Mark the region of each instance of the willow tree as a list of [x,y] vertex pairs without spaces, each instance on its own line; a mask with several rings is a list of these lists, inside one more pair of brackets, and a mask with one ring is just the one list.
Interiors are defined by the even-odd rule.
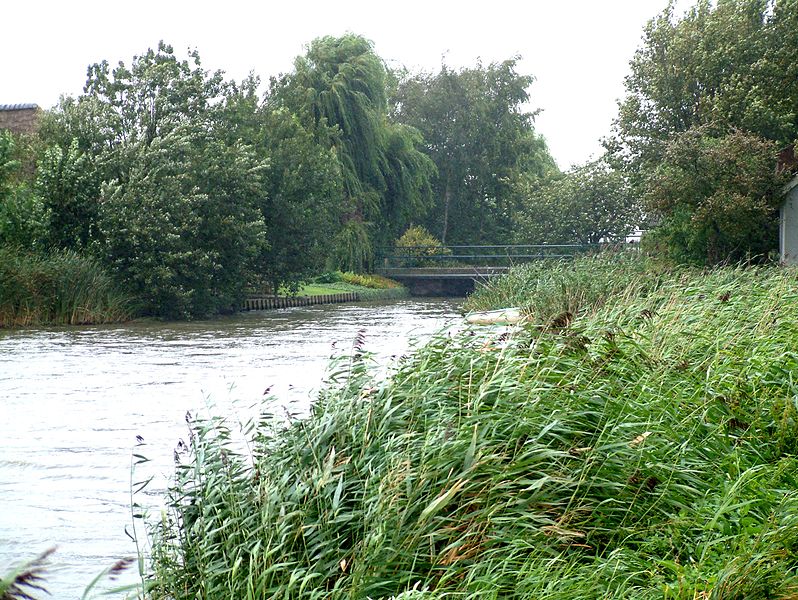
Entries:
[[343,220],[335,244],[339,267],[351,269],[369,268],[375,244],[387,244],[411,222],[424,216],[431,202],[430,180],[434,173],[434,165],[419,148],[421,139],[417,131],[410,127],[389,122],[386,90],[389,80],[384,62],[374,51],[372,43],[361,36],[350,34],[341,37],[324,37],[313,40],[305,55],[296,59],[293,72],[272,83],[267,103],[289,109],[315,131],[317,140],[335,150],[341,167],[344,195]]

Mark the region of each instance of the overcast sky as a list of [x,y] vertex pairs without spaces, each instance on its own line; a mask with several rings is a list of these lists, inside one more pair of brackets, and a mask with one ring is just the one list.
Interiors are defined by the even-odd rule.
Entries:
[[530,91],[532,107],[543,109],[536,122],[561,169],[601,153],[599,139],[608,133],[623,91],[623,79],[647,21],[665,8],[666,0],[486,0],[479,2],[436,0],[392,2],[346,0],[248,3],[236,0],[200,2],[137,0],[133,2],[74,0],[68,1],[3,0],[0,24],[0,103],[34,102],[49,109],[61,94],[80,94],[89,64],[105,59],[112,63],[129,60],[162,40],[172,44],[181,58],[188,47],[199,49],[205,68],[224,70],[230,78],[240,79],[252,70],[263,79],[291,69],[292,61],[314,37],[354,32],[373,40],[377,53],[390,64],[404,65],[413,70],[438,70],[443,57],[450,67],[472,66],[479,57],[485,64],[521,54],[520,72],[537,77]]

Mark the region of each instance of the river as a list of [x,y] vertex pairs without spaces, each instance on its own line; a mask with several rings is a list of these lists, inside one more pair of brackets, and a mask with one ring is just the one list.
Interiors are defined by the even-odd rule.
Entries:
[[[171,475],[172,454],[178,440],[186,434],[186,412],[244,418],[253,405],[262,401],[267,388],[287,412],[303,415],[321,384],[331,356],[349,354],[356,335],[363,329],[366,347],[383,367],[457,318],[457,301],[415,299],[395,302],[320,306],[246,313],[214,320],[183,323],[144,322],[115,326],[0,331],[0,575],[51,546],[58,546],[50,561],[46,586],[54,598],[78,598],[95,575],[122,557],[135,555],[135,546],[124,532],[132,523],[130,506],[131,456],[139,435],[146,444],[135,450],[151,459],[143,470],[156,476],[147,493],[153,503]],[[137,580],[132,569],[119,580],[124,584]]]

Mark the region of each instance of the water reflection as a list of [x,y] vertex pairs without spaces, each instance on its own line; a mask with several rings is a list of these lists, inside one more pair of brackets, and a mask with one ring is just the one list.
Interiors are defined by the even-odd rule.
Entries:
[[144,438],[151,468],[161,480],[160,487],[171,472],[172,449],[185,430],[184,416],[188,410],[246,417],[247,408],[260,401],[267,388],[294,414],[307,411],[312,393],[320,387],[330,355],[348,354],[358,330],[365,329],[366,347],[385,363],[409,350],[413,339],[422,340],[456,318],[457,303],[449,300],[412,300],[400,302],[310,307],[244,314],[210,321],[172,324],[145,323],[117,326],[0,332],[0,574],[11,564],[58,544],[48,585],[55,598],[77,598],[100,569],[136,551],[123,529],[131,523],[129,504],[131,450],[138,434]]

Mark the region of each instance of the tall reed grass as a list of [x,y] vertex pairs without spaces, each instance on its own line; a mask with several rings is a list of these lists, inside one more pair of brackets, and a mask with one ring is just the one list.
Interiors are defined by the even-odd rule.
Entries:
[[627,251],[607,251],[597,255],[580,257],[569,260],[544,260],[518,266],[502,277],[485,281],[464,304],[464,309],[477,311],[503,307],[521,307],[538,322],[544,323],[563,315],[574,315],[585,310],[596,309],[619,294],[630,293],[643,293],[658,286],[661,280],[672,275],[666,268],[635,252]]
[[527,327],[491,339],[473,332],[439,336],[401,364],[388,382],[373,381],[361,350],[331,373],[332,386],[321,394],[308,418],[281,427],[267,417],[247,431],[254,446],[246,453],[230,442],[231,434],[223,420],[194,423],[161,521],[154,525],[150,589],[152,598],[476,598],[594,599],[598,598],[751,599],[798,598],[798,280],[794,271],[760,268],[680,272],[640,286],[635,276],[622,292],[581,311],[568,304],[574,318],[558,328]]
[[68,325],[127,321],[133,313],[133,304],[128,296],[123,293],[99,264],[94,260],[71,251],[54,251],[45,255],[37,254],[10,247],[0,247],[0,327],[12,327],[36,325]]

